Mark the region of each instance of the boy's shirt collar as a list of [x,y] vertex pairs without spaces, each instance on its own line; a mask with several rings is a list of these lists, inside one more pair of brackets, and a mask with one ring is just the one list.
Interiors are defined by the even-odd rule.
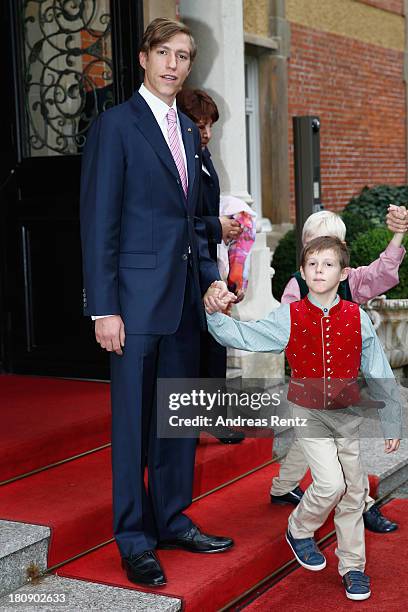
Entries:
[[335,306],[339,303],[340,299],[339,295],[337,294],[335,298],[329,307],[323,306],[319,303],[317,299],[312,296],[309,291],[307,296],[308,300],[315,306],[319,308],[325,314],[329,313],[331,309],[331,308]]

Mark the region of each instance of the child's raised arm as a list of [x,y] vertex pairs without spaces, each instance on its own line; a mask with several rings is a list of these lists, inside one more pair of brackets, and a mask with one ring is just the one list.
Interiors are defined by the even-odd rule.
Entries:
[[[388,208],[388,212],[386,217],[386,221],[388,229],[394,233],[400,236],[401,240],[404,235],[408,229],[408,213],[407,209],[403,206],[390,205]],[[401,242],[398,244],[397,242],[396,246],[400,246]]]
[[367,266],[363,266],[351,269],[348,277],[349,285],[353,299],[356,303],[363,304],[369,300],[382,294],[398,284],[399,280],[398,269],[405,255],[405,249],[401,244],[408,226],[408,211],[403,207],[390,205],[386,220],[388,229],[395,233],[387,247],[380,255],[377,259]]

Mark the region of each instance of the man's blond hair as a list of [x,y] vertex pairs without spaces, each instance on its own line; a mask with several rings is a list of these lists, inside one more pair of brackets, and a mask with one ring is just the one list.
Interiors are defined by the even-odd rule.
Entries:
[[166,18],[155,18],[147,27],[143,36],[140,48],[140,52],[148,54],[151,49],[160,45],[170,40],[174,36],[180,33],[185,34],[189,37],[191,46],[190,55],[190,63],[194,62],[197,52],[197,47],[189,27],[184,23]]

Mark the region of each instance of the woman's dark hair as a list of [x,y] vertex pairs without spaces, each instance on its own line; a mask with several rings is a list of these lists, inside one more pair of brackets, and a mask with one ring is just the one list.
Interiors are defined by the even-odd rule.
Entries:
[[210,119],[214,123],[219,119],[219,115],[217,106],[213,99],[204,91],[199,89],[191,89],[185,88],[178,93],[176,98],[178,108],[190,118],[194,123],[198,123],[203,119]]

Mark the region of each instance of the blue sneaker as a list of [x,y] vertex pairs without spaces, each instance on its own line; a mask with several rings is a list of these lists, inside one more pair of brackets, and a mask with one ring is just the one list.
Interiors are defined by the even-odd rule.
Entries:
[[293,537],[288,529],[286,533],[286,539],[300,565],[307,569],[314,571],[320,571],[326,567],[326,560],[324,556],[318,548],[314,538],[305,538],[297,539]]
[[290,491],[286,494],[282,495],[270,495],[271,503],[278,504],[285,504],[289,503],[295,506],[299,504],[303,496],[304,492],[299,486]]
[[347,598],[354,600],[364,600],[369,598],[371,594],[370,587],[370,578],[365,574],[361,571],[357,570],[351,570],[344,575],[342,579],[343,583],[345,587],[346,593]]

